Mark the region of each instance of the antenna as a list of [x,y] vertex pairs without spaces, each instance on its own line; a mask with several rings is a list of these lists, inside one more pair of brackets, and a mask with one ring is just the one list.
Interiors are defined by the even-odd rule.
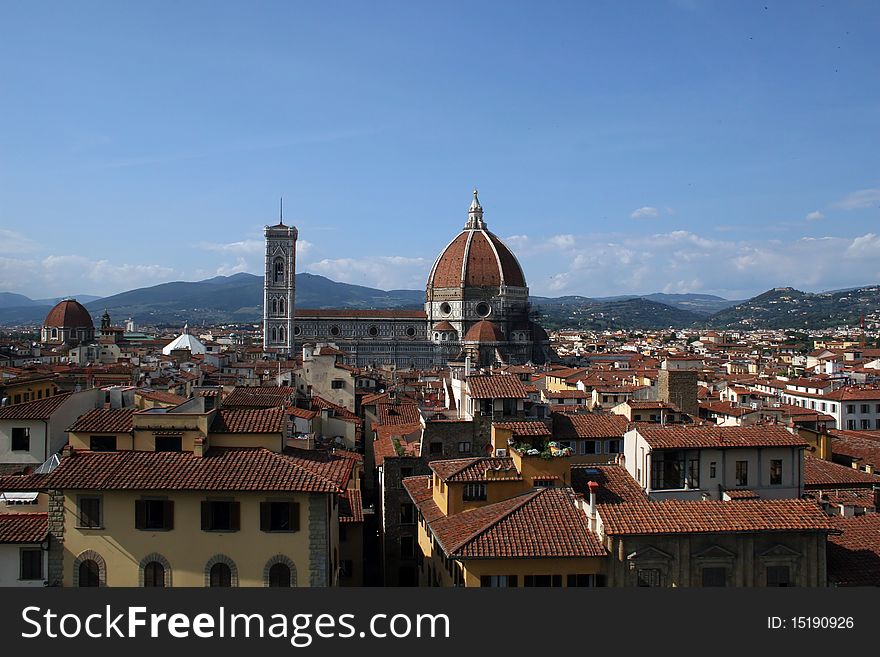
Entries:
[[279,219],[279,223],[283,224],[283,197],[280,197],[280,202]]

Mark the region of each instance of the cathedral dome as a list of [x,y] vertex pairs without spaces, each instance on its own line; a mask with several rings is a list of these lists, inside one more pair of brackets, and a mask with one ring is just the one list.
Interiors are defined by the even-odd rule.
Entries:
[[481,287],[499,287],[504,286],[526,288],[526,282],[523,272],[516,258],[507,246],[496,236],[488,230],[483,219],[483,211],[474,189],[474,197],[468,213],[468,221],[461,233],[445,248],[434,263],[427,283],[428,289]]
[[492,343],[497,342],[505,342],[506,340],[499,328],[493,322],[486,320],[481,320],[470,327],[463,339],[464,342]]
[[44,322],[44,327],[55,328],[78,328],[95,329],[91,316],[84,306],[74,299],[64,299],[54,306],[48,314]]

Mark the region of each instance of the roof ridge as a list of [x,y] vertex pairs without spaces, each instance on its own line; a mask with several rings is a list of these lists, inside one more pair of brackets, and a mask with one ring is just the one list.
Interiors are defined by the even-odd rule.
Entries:
[[[449,554],[456,552],[496,525],[533,500],[550,489],[548,488],[539,488],[534,490],[521,494],[522,499],[501,515],[475,531],[470,535],[461,540],[455,545],[450,547]],[[509,498],[509,499],[474,509],[474,511],[486,509],[492,506],[506,503],[515,498]]]

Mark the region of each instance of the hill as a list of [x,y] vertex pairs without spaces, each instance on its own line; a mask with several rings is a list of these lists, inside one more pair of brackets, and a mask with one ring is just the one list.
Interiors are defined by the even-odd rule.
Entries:
[[880,286],[876,285],[846,290],[818,293],[808,293],[789,287],[775,288],[746,301],[712,315],[706,322],[714,328],[755,329],[791,328],[812,329],[829,328],[844,325],[856,326],[863,314],[869,321],[880,321]]
[[610,330],[631,328],[658,329],[672,327],[678,328],[690,326],[705,319],[703,315],[639,297],[608,301],[588,299],[581,297],[574,301],[559,303],[535,303],[535,311],[540,317],[539,322],[547,329]]

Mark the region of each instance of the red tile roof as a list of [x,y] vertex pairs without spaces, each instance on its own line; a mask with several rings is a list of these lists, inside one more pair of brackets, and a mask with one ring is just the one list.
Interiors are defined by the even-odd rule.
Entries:
[[0,420],[40,420],[49,419],[51,416],[73,393],[62,393],[39,400],[21,403],[3,407],[0,407]]
[[250,387],[244,386],[237,386],[223,401],[223,407],[268,408],[279,407],[289,402],[296,393],[296,389],[292,387],[254,386]]
[[187,401],[186,397],[165,391],[149,390],[138,390],[135,394],[145,399],[165,404],[179,405]]
[[389,458],[406,457],[417,458],[420,453],[420,443],[417,441],[409,442],[402,440],[398,440],[391,436],[383,436],[372,442],[372,447],[374,456],[374,460],[376,467],[380,467],[384,465],[384,459]]
[[743,427],[725,427],[710,425],[674,425],[656,426],[641,424],[636,428],[653,449],[769,447],[806,446],[805,441],[778,425],[766,425]]
[[[443,480],[447,482],[475,482],[505,480],[522,480],[521,475],[516,469],[512,458],[474,457],[474,458],[434,460],[429,463],[429,467]],[[493,476],[487,476],[487,471],[493,471]]]
[[496,422],[492,425],[497,428],[511,431],[513,436],[524,436],[539,437],[552,435],[550,430],[543,421],[511,421],[509,422]]
[[342,492],[345,482],[328,478],[329,474],[334,468],[318,462],[277,453],[261,448],[210,448],[202,458],[188,452],[156,452],[134,451],[100,452],[77,452],[67,458],[45,479],[46,488],[94,490],[199,490],[224,491],[276,491],[330,493]]
[[828,518],[814,502],[797,499],[773,499],[775,500],[703,501],[668,500],[632,505],[600,505],[599,512],[607,535],[681,534],[696,533],[745,533],[771,531],[831,531],[833,527]]
[[266,409],[222,408],[215,414],[210,429],[210,433],[283,433],[286,427],[286,416],[285,409],[279,407]]
[[29,544],[40,543],[46,539],[48,534],[48,513],[0,513],[0,544],[16,543],[21,544]]
[[77,420],[67,431],[72,432],[111,433],[129,433],[133,431],[133,422],[132,417],[134,412],[133,408],[111,409],[100,408],[91,410]]
[[839,535],[829,535],[827,549],[827,569],[829,582],[843,586],[880,586],[880,514],[871,513],[853,517],[835,517],[831,520],[837,529],[843,532]]
[[339,522],[344,523],[354,523],[363,522],[364,518],[362,500],[360,491],[351,489],[347,489],[344,495],[340,497],[339,514]]
[[554,438],[561,440],[586,439],[622,438],[627,429],[628,422],[625,417],[614,414],[586,413],[575,414],[552,412],[553,434]]
[[596,491],[598,504],[648,504],[648,499],[644,492],[636,481],[622,465],[598,465],[574,464],[571,468],[572,486],[575,491],[589,499],[590,492],[588,482],[593,481],[600,485]]
[[420,423],[421,417],[418,405],[414,403],[379,403],[377,406],[377,414],[378,424],[384,425],[395,424],[407,424]]
[[468,377],[467,382],[471,397],[475,399],[493,399],[500,398],[527,399],[528,395],[524,386],[518,377],[513,375],[498,374],[496,375],[481,375]]
[[880,476],[868,473],[849,467],[804,454],[804,484],[806,488],[841,487],[863,487],[880,486]]
[[571,558],[602,557],[607,554],[598,539],[589,529],[586,516],[576,507],[573,492],[567,488],[542,488],[496,503],[447,517],[439,511],[430,494],[430,477],[415,477],[404,479],[403,484],[429,524],[431,530],[448,556],[461,559],[488,558]]

